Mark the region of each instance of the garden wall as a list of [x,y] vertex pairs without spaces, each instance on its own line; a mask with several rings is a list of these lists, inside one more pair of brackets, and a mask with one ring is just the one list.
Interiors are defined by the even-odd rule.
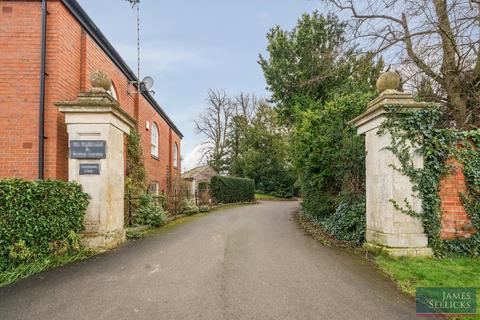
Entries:
[[445,177],[440,182],[440,190],[439,195],[441,200],[442,220],[441,231],[440,235],[442,240],[451,240],[459,238],[467,238],[471,236],[474,231],[473,230],[470,219],[462,202],[461,195],[462,194],[467,192],[467,187],[462,165],[457,161],[453,160],[449,162],[457,168],[455,173]]

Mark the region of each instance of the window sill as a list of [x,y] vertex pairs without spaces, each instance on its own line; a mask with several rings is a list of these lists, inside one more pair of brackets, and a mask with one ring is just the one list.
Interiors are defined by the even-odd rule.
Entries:
[[151,154],[151,157],[156,160],[159,161],[159,157]]

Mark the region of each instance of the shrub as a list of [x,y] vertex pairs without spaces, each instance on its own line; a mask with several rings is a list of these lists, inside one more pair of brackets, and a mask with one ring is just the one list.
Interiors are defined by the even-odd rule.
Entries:
[[134,218],[134,224],[141,225],[148,225],[156,227],[160,226],[165,224],[167,220],[167,216],[161,205],[155,201],[151,195],[142,195],[140,199],[139,207],[137,213],[137,214]]
[[350,243],[351,245],[358,246],[362,245],[365,239],[366,221],[366,205],[365,198],[363,197],[356,200],[352,199],[343,199],[338,205],[334,213],[328,216],[321,222],[326,232],[332,235],[337,239]]
[[199,212],[199,208],[198,207],[195,203],[193,199],[183,199],[181,203],[181,210],[182,214],[189,215],[191,215]]
[[345,193],[344,195],[340,195],[339,201],[335,211],[330,215],[320,216],[310,213],[303,205],[300,214],[305,217],[317,227],[322,235],[328,235],[347,244],[348,246],[357,247],[361,246],[365,242],[366,222],[366,204],[365,197],[355,198],[348,197]]
[[160,204],[164,211],[167,211],[168,209],[168,196],[163,190],[157,197],[158,200]]
[[137,239],[142,237],[143,233],[139,231],[131,230],[127,230],[126,233],[126,238],[129,239]]
[[[8,265],[20,264],[39,257],[58,253],[62,251],[75,250],[79,249],[78,241],[71,241],[83,228],[84,215],[88,204],[88,195],[82,191],[81,186],[73,182],[53,181],[49,180],[39,181],[26,181],[18,179],[0,180],[0,270],[4,270]],[[67,249],[60,250],[61,246]]]
[[274,197],[288,199],[288,198],[292,198],[294,197],[296,192],[294,187],[295,179],[291,179],[289,183],[287,184],[278,184],[274,190],[268,193],[274,196]]
[[230,177],[216,176],[212,178],[210,184],[210,191],[212,196],[216,202],[221,203],[249,202],[254,200],[255,186],[254,180],[244,178]]
[[199,208],[199,212],[206,213],[204,212],[209,212],[211,208],[209,207],[211,206],[205,205],[200,205]]
[[31,251],[27,246],[24,240],[21,240],[16,243],[8,247],[8,259],[16,264],[19,263],[24,263],[29,262],[32,258],[33,255]]

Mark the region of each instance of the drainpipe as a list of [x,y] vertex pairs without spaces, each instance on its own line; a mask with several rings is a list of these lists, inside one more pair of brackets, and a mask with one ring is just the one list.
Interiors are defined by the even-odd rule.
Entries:
[[41,30],[42,34],[41,39],[41,54],[40,77],[40,94],[39,117],[39,134],[38,138],[39,142],[38,160],[38,179],[44,179],[44,153],[45,145],[44,147],[45,131],[45,86],[46,64],[46,35],[47,13],[47,5],[46,0],[42,0],[42,23]]

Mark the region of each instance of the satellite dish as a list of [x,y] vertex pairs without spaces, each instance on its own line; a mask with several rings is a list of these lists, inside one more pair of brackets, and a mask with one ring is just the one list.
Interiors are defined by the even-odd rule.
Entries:
[[146,77],[142,80],[143,87],[147,90],[147,91],[151,89],[153,87],[154,83],[154,81],[152,77],[148,76]]

